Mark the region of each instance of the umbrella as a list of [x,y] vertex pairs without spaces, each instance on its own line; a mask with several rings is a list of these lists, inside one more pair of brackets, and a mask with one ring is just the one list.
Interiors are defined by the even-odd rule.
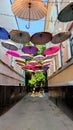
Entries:
[[35,65],[39,65],[39,63],[35,61],[30,61],[28,64],[35,66]]
[[42,66],[43,71],[44,70],[48,70],[49,68],[49,66]]
[[25,66],[25,63],[15,62],[20,66]]
[[31,65],[27,65],[23,67],[26,69],[32,69],[34,67]]
[[20,54],[18,52],[10,50],[9,50],[5,53],[15,57],[20,57]]
[[27,59],[31,60],[32,58],[33,57],[29,54],[25,54],[21,55],[21,58],[26,59]]
[[9,40],[2,40],[1,42],[2,46],[6,48],[7,49],[8,49],[12,50],[17,51],[18,49],[16,45],[13,41]]
[[61,32],[53,36],[51,42],[55,44],[60,43],[68,39],[71,35],[72,34],[68,31],[66,32]]
[[47,43],[52,40],[52,34],[48,32],[40,32],[33,34],[30,39],[31,42],[35,44],[43,44]]
[[44,56],[42,55],[38,55],[34,57],[33,60],[43,60],[44,58]]
[[36,54],[38,50],[38,48],[34,46],[26,46],[22,47],[22,52],[30,54]]
[[71,2],[71,3],[67,5],[67,6],[62,9],[58,15],[58,20],[62,22],[68,22],[73,20],[73,2]]
[[22,58],[19,58],[15,59],[16,62],[25,63],[25,62]]
[[56,56],[57,54],[56,52],[55,54],[47,55],[44,57],[44,60],[50,59]]
[[17,30],[12,30],[11,32],[10,30],[9,36],[10,34],[10,39],[18,43],[26,43],[30,41],[30,36],[28,32]]
[[9,34],[5,28],[1,27],[0,28],[0,39],[5,40],[9,39]]
[[43,2],[40,0],[41,1],[37,0],[18,0],[14,1],[11,7],[14,14],[16,16],[23,19],[28,20],[29,20],[29,25],[25,27],[29,28],[30,26],[30,20],[38,20],[44,17],[45,15],[46,17],[47,11],[47,5]]
[[43,62],[42,67],[45,67],[50,66],[50,63],[44,63]]
[[41,63],[43,64],[52,62],[52,59],[48,59],[46,60],[45,60]]
[[44,55],[49,55],[54,54],[60,50],[60,47],[58,46],[52,46],[44,50]]

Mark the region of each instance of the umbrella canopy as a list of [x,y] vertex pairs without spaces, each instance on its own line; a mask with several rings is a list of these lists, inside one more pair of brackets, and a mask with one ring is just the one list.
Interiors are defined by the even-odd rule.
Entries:
[[9,34],[7,30],[5,28],[1,27],[0,28],[0,39],[5,40],[9,39]]
[[45,15],[46,17],[47,11],[47,5],[42,2],[43,1],[33,0],[17,0],[13,2],[12,6],[12,10],[15,16],[19,16],[17,17],[27,20],[37,20],[43,18]]
[[68,31],[66,32],[61,32],[53,36],[51,42],[55,44],[60,43],[68,39],[71,35],[72,34]]
[[33,34],[30,39],[31,42],[35,44],[43,44],[47,43],[52,40],[52,34],[48,32],[40,32]]
[[52,62],[52,59],[48,59],[46,60],[45,60],[41,63],[43,64]]
[[50,55],[54,54],[60,50],[60,47],[58,46],[52,46],[50,47],[45,50],[44,51],[44,55]]
[[43,62],[42,67],[46,67],[50,66],[50,63],[44,63]]
[[66,6],[66,7],[62,9],[58,15],[58,20],[62,22],[68,22],[73,20],[73,2],[71,2],[71,3]]
[[20,66],[25,66],[25,63],[15,62]]
[[14,42],[10,40],[2,40],[1,42],[2,46],[6,48],[7,49],[13,50],[16,51],[18,50],[18,48]]
[[45,71],[49,69],[49,66],[42,66],[42,69],[45,70]]
[[30,54],[36,54],[38,50],[38,48],[34,46],[25,46],[22,48],[22,52]]
[[18,58],[14,60],[17,62],[24,63],[25,63],[25,60],[21,59],[23,58]]
[[38,65],[39,65],[39,63],[35,61],[30,61],[28,64],[33,66]]
[[44,57],[44,60],[50,59],[56,56],[57,54],[56,52],[55,54],[47,55]]
[[33,57],[29,54],[25,54],[21,55],[21,58],[26,59],[27,59],[31,60],[32,58]]
[[10,30],[9,36],[10,34],[10,39],[18,43],[26,43],[30,41],[30,36],[28,32],[26,32],[18,30],[12,30],[11,32]]
[[44,56],[42,55],[38,55],[34,57],[33,60],[43,60],[44,58]]
[[5,53],[15,57],[20,57],[20,54],[18,52],[10,50],[9,50]]

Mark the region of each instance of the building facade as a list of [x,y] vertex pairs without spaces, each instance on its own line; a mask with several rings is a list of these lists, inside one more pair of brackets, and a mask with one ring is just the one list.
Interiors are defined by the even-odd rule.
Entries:
[[[0,40],[0,85],[17,85],[22,84],[20,85],[25,85],[25,72],[21,69],[22,68],[18,66],[15,61],[15,57],[13,57],[9,55],[6,54],[6,51],[9,49],[4,48],[1,43],[1,38]],[[11,2],[13,1],[9,0],[1,0],[0,3],[0,27],[3,27],[4,28],[9,32],[14,29],[17,29],[15,30],[19,29],[18,24],[16,18],[12,12],[11,9]],[[20,45],[16,45],[19,47],[20,47]],[[20,54],[20,49],[19,52]]]
[[[73,21],[67,22],[60,22],[57,18],[60,11],[67,5],[72,1],[66,0],[49,0],[48,3],[48,9],[47,16],[45,22],[45,26],[44,30],[52,33],[52,35],[54,35],[60,32],[70,31],[71,33],[71,37],[63,42],[58,44],[60,46],[60,50],[57,55],[53,58],[52,59],[52,63],[50,65],[50,69],[47,71],[47,75],[48,85],[51,84],[60,83],[64,82],[73,81]],[[53,46],[56,45],[51,42],[49,42],[46,46],[46,48],[52,46]]]

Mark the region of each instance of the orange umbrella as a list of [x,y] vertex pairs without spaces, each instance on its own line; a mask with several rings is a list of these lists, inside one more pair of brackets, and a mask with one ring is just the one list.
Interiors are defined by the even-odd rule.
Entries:
[[30,20],[38,20],[44,17],[45,15],[46,17],[47,11],[47,5],[43,2],[40,0],[15,0],[12,5],[12,10],[15,16],[16,16],[23,19],[28,20],[29,20],[30,23]]

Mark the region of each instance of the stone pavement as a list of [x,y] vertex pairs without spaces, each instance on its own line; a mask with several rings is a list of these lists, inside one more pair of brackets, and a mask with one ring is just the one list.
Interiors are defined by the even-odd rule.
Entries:
[[73,130],[73,121],[66,116],[56,105],[47,98],[47,96],[40,96],[28,95],[26,96],[18,103],[6,113],[0,117],[0,130]]

